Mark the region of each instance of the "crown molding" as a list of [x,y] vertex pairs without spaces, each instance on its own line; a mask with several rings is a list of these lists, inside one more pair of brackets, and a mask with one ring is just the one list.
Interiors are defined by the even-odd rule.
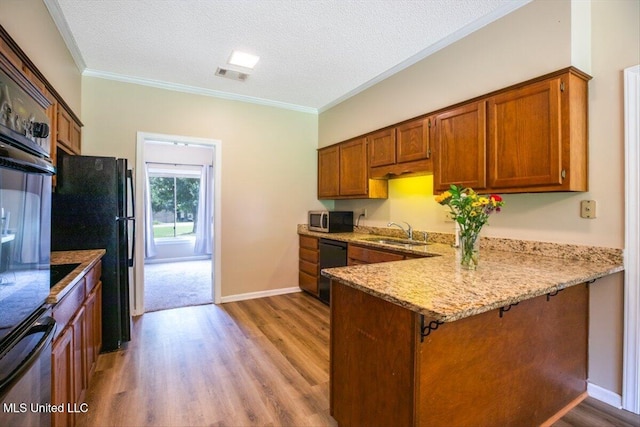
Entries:
[[242,95],[187,85],[173,83],[157,80],[134,77],[120,74],[90,69],[84,69],[83,76],[93,77],[122,82],[175,91],[218,98],[267,106],[313,114],[318,114],[318,110],[314,108],[254,97]]
[[81,73],[86,69],[86,64],[68,25],[57,0],[42,0],[47,8],[73,59],[78,69]]

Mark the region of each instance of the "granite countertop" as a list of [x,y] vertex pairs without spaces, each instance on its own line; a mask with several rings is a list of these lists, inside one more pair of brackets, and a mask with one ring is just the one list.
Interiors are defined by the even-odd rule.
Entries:
[[412,247],[408,249],[367,241],[373,235],[366,233],[345,233],[327,234],[311,232],[299,226],[298,234],[326,238],[402,252],[434,256],[410,260],[324,269],[321,274],[328,277],[438,321],[449,322],[520,302],[534,297],[557,292],[567,287],[591,281],[623,270],[622,251],[617,249],[500,239],[483,239],[480,254],[480,264],[477,270],[470,271],[460,268],[455,249],[449,244],[437,243]]
[[78,282],[80,277],[90,271],[97,262],[99,262],[106,252],[104,249],[95,249],[91,250],[57,251],[51,253],[51,264],[54,265],[78,263],[80,264],[70,273],[59,281],[51,290],[46,302],[50,304],[57,304]]

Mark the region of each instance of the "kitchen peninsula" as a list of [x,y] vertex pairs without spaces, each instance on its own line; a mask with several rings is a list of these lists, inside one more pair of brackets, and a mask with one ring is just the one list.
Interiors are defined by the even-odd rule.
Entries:
[[[435,243],[415,249],[437,256],[393,262],[326,269],[321,273],[331,279],[331,413],[341,426],[362,425],[426,425],[430,426],[539,425],[554,420],[586,397],[589,287],[596,279],[622,270],[622,259],[619,250],[496,239],[482,249],[480,268],[475,272],[460,269],[453,249],[448,245]],[[360,245],[367,240],[355,234],[337,237]]]

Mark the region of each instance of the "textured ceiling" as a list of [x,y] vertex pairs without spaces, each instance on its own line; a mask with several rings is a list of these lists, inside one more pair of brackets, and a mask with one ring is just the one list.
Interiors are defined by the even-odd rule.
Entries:
[[[158,0],[44,0],[76,61],[85,74],[263,103],[307,111],[321,111],[423,58],[469,33],[514,10],[531,0]],[[246,81],[240,82],[215,76],[216,67],[225,66],[234,48],[261,56],[259,63]]]

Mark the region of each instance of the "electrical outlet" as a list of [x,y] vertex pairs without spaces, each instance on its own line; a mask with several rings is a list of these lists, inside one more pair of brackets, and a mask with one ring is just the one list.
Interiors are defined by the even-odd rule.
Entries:
[[581,201],[581,215],[580,213],[581,218],[586,218],[591,219],[596,218],[596,204],[595,200],[585,200]]
[[444,222],[448,223],[452,223],[454,222],[449,211],[443,211],[443,217],[442,217]]
[[364,218],[367,218],[368,212],[367,214],[367,209],[365,208],[366,209],[362,209],[362,214]]

